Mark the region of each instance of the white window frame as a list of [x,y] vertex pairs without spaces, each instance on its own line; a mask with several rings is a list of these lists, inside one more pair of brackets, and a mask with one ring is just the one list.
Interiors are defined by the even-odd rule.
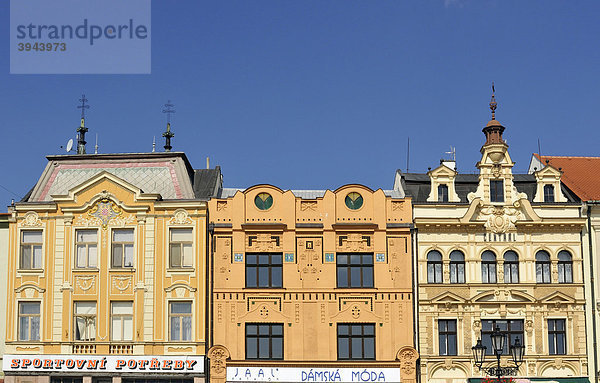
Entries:
[[[110,250],[110,268],[122,270],[130,270],[135,269],[136,259],[136,231],[134,227],[120,227],[111,229],[110,234],[111,241]],[[114,233],[121,230],[131,230],[133,233],[133,239],[131,243],[133,247],[133,257],[131,266],[125,266],[125,245],[129,244],[129,242],[122,242],[114,241]],[[121,245],[122,249],[123,249],[121,266],[115,266],[114,261],[114,245]]]
[[[118,342],[132,342],[134,338],[135,328],[135,320],[134,301],[120,301],[116,300],[114,301],[110,301],[110,335],[111,341]],[[113,314],[113,308],[115,303],[129,303],[131,306],[131,314]],[[114,329],[113,324],[113,319],[120,319],[121,325],[121,330],[120,339],[114,339],[113,334]],[[127,317],[131,319],[131,339],[125,339],[124,326],[124,321]]]
[[[196,250],[195,240],[196,236],[194,227],[190,226],[178,227],[168,227],[167,234],[167,246],[168,262],[167,264],[169,269],[180,270],[184,270],[189,271],[194,270],[195,260],[195,248]],[[186,244],[188,243],[191,244],[191,265],[184,265],[183,258],[183,251],[181,254],[181,262],[179,265],[175,265],[172,263],[171,244],[172,244],[171,235],[172,231],[176,231],[179,230],[191,230],[192,238],[190,242],[180,241],[173,242],[173,243]]]
[[[194,300],[190,299],[179,299],[175,300],[167,300],[167,308],[166,312],[167,318],[166,322],[167,324],[168,338],[170,342],[193,342],[195,339],[195,326],[194,317],[195,307]],[[171,304],[173,303],[189,303],[191,310],[190,316],[191,320],[191,330],[190,339],[186,340],[178,339],[180,340],[171,340]],[[182,334],[182,325],[180,328],[180,338]],[[175,314],[179,317],[188,315]]]
[[[38,272],[43,271],[44,267],[44,258],[45,248],[44,241],[44,229],[24,229],[19,231],[19,237],[18,235],[19,240],[18,261],[18,271],[32,272],[30,271]],[[22,268],[22,259],[23,253],[22,253],[24,245],[30,246],[32,247],[38,243],[24,244],[23,239],[23,232],[41,232],[42,238],[40,245],[41,245],[41,252],[40,267]],[[34,259],[33,250],[31,256],[32,262]]]
[[[41,342],[42,333],[43,325],[43,309],[41,300],[17,300],[16,321],[16,334],[15,339],[19,342],[25,342],[29,343],[34,342]],[[20,305],[23,303],[38,303],[39,307],[39,331],[37,340],[20,340],[20,318],[21,317],[20,312]],[[31,334],[31,327],[29,329],[29,334]],[[29,327],[31,324],[29,322]]]
[[[97,342],[98,324],[98,301],[81,300],[73,301],[73,342]],[[86,339],[75,339],[76,329],[77,325],[77,317],[87,317],[91,318],[93,316],[90,314],[78,314],[75,306],[79,303],[95,303],[95,314],[93,315],[94,321],[93,320],[94,326],[94,338],[90,339],[89,334],[83,334]],[[87,324],[87,319],[86,321],[86,333],[90,330]],[[88,335],[87,337],[84,335]]]
[[[99,228],[75,228],[74,235],[74,257],[73,255],[74,265],[75,269],[97,269],[100,267],[99,262],[100,258],[99,253],[100,253]],[[96,235],[96,242],[83,242],[79,243],[77,239],[77,231],[95,231]],[[86,245],[86,266],[78,266],[78,244]],[[89,245],[95,244],[96,248],[96,266],[90,266],[89,246]]]

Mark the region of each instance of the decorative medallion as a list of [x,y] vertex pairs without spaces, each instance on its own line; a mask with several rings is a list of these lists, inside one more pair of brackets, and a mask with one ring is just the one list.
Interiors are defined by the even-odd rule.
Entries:
[[37,213],[32,211],[26,213],[22,222],[21,221],[21,226],[28,227],[37,227],[42,226],[42,223]]
[[169,223],[172,224],[188,224],[192,223],[192,221],[189,216],[188,212],[184,209],[177,209],[174,213],[173,218],[170,219]]
[[273,199],[271,195],[263,192],[264,193],[259,193],[255,198],[254,202],[256,207],[260,210],[268,210],[272,207],[273,203]]
[[88,213],[91,217],[95,217],[101,221],[103,229],[106,229],[108,224],[110,220],[121,215],[122,211],[116,204],[107,198],[104,198],[98,202]]
[[516,229],[515,223],[520,219],[523,219],[523,214],[517,209],[519,206],[512,207],[492,206],[489,206],[482,208],[478,218],[484,220],[486,229],[495,233],[505,233]]
[[351,192],[346,196],[345,201],[346,206],[351,210],[357,210],[361,208],[363,204],[363,198],[359,193],[355,192]]

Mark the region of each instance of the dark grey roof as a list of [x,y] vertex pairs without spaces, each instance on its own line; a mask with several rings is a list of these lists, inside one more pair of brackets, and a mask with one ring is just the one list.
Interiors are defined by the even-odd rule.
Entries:
[[215,169],[198,169],[194,170],[193,183],[193,189],[196,198],[206,198],[217,197],[222,188],[222,176],[220,166],[216,166]]
[[[430,192],[430,179],[427,174],[415,173],[402,173],[402,186],[407,196],[412,197],[414,202],[426,202]],[[479,178],[479,174],[457,174],[455,180],[455,189],[460,199],[461,203],[468,203],[467,196],[470,192],[475,192],[478,186]],[[513,174],[513,181],[518,191],[526,194],[529,201],[533,201],[537,186],[536,180],[534,174]],[[572,192],[562,185],[562,190],[569,202],[579,202]]]

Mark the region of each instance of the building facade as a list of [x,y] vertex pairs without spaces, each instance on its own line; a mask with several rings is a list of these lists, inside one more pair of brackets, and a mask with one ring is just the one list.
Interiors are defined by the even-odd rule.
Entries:
[[584,341],[586,332],[584,283],[581,234],[585,222],[578,200],[561,183],[562,171],[547,164],[528,174],[513,174],[512,169],[514,165],[503,137],[504,128],[495,118],[496,103],[492,98],[492,119],[483,130],[486,140],[481,150],[481,159],[477,164],[478,174],[459,174],[449,162],[424,174],[396,174],[395,188],[400,194],[412,197],[415,230],[414,243],[416,251],[415,282],[419,293],[417,297],[420,368],[421,381],[432,383],[459,383],[485,376],[474,364],[472,348],[480,338],[488,354],[484,367],[496,366],[496,359],[492,354],[490,335],[495,326],[509,334],[501,365],[511,366],[508,343],[513,344],[517,339],[526,346],[524,360],[516,375],[522,378],[551,377],[553,381],[588,377],[588,352]]
[[[10,215],[7,213],[0,213],[0,264],[8,264],[8,230],[9,226],[8,222]],[[6,312],[7,292],[7,283],[8,269],[5,267],[0,268],[0,312]],[[1,365],[5,351],[5,345],[6,323],[5,321],[0,321],[0,365]],[[3,381],[3,373],[1,372],[0,381]]]
[[220,182],[220,169],[194,170],[183,153],[163,153],[133,154],[85,154],[48,157],[48,164],[35,186],[22,201],[10,207],[8,270],[8,304],[6,312],[6,353],[3,368],[8,382],[47,382],[66,383],[167,381],[172,382],[202,382],[205,377],[206,316],[207,222],[207,195],[200,195]]
[[410,238],[411,216],[410,199],[400,198],[392,191],[373,190],[360,185],[348,185],[335,190],[284,190],[268,185],[259,185],[244,190],[224,189],[219,197],[209,200],[211,249],[210,314],[210,376],[212,382],[251,381],[301,382],[306,381],[362,381],[415,382],[417,354],[414,347],[414,332],[411,242]]

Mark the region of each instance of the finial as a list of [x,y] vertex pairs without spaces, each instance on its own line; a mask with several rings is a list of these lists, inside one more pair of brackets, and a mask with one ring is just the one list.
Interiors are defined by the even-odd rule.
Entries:
[[154,135],[153,139],[152,148],[152,149],[153,154],[156,150],[156,140]]
[[493,81],[492,84],[492,95],[490,103],[490,108],[492,112],[492,120],[495,120],[495,111],[497,107],[497,103],[495,97],[495,86]]
[[82,94],[82,98],[80,99],[81,105],[76,107],[81,110],[81,119],[80,126],[77,130],[78,134],[77,150],[77,154],[86,154],[85,144],[86,145],[85,137],[85,133],[89,130],[85,126],[85,110],[90,108],[90,106],[86,105],[87,99],[85,98],[85,94]]
[[98,134],[96,134],[96,141],[94,150],[94,154],[98,154],[98,147],[99,149],[98,142]]
[[174,105],[172,103],[171,105],[171,100],[168,100],[166,104],[164,104],[165,108],[165,109],[162,110],[162,112],[167,114],[167,124],[170,124],[171,120],[171,114],[175,113],[175,110],[173,109]]
[[167,114],[167,128],[165,132],[164,132],[162,136],[166,139],[165,145],[164,147],[166,151],[170,151],[172,148],[171,143],[171,139],[175,135],[171,132],[170,128],[170,124],[171,114],[176,112],[173,108],[174,106],[175,105],[171,104],[171,100],[168,100],[166,104],[164,104],[165,108],[162,112]]

